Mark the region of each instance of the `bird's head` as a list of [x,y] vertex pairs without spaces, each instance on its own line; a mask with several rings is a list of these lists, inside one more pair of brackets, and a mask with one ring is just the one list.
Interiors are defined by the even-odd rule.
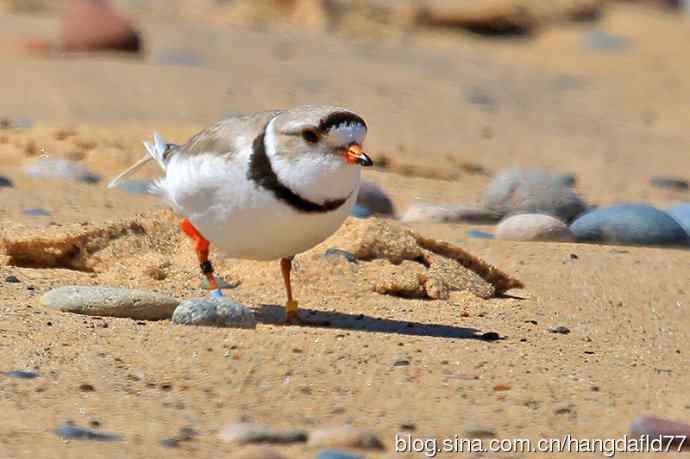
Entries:
[[373,162],[363,150],[363,144],[367,131],[366,123],[360,116],[346,109],[328,106],[302,106],[283,112],[275,118],[272,124],[272,137],[276,150],[279,154],[296,158],[307,156],[320,158],[325,162],[331,162],[335,165],[358,166],[372,166]]

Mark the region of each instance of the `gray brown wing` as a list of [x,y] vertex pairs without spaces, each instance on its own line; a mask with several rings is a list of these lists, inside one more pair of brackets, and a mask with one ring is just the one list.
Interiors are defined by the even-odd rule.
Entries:
[[269,111],[235,116],[227,118],[212,125],[190,138],[186,143],[175,148],[176,153],[190,156],[212,152],[214,153],[231,156],[237,153],[236,140],[241,137],[248,137],[252,139],[261,133],[270,120],[280,113],[280,111]]

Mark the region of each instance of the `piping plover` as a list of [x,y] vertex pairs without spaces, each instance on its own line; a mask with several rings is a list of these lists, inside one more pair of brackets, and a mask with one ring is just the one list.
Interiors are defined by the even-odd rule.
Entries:
[[223,296],[218,288],[208,256],[211,242],[230,257],[257,260],[280,260],[287,295],[286,312],[287,322],[299,322],[297,301],[293,298],[290,279],[291,265],[294,256],[311,248],[324,240],[337,230],[348,216],[357,197],[362,166],[372,166],[372,160],[361,150],[368,128],[361,117],[346,109],[329,106],[301,106],[296,108],[234,116],[221,121],[198,133],[182,145],[167,143],[154,133],[154,143],[144,142],[148,154],[110,182],[110,188],[151,160],[155,160],[165,173],[152,187],[151,192],[163,199],[183,216],[181,228],[194,242],[202,273],[208,278],[211,296]]

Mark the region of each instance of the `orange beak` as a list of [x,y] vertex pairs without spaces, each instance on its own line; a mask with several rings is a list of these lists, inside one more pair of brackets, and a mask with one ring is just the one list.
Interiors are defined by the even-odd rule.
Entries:
[[365,167],[372,166],[373,162],[367,154],[362,151],[362,146],[356,143],[352,143],[345,151],[345,157],[347,162],[353,164],[358,164]]

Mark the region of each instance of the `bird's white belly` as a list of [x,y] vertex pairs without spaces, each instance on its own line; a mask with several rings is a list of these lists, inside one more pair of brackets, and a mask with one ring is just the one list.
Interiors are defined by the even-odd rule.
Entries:
[[259,260],[272,260],[295,255],[311,248],[326,239],[338,229],[350,213],[356,198],[359,186],[359,173],[354,181],[350,196],[342,206],[330,212],[300,212],[274,197],[272,192],[259,187],[246,177],[246,167],[229,168],[217,159],[207,159],[176,164],[173,160],[168,168],[166,176],[159,184],[164,197],[188,219],[204,237],[210,241],[214,247],[229,257]]

